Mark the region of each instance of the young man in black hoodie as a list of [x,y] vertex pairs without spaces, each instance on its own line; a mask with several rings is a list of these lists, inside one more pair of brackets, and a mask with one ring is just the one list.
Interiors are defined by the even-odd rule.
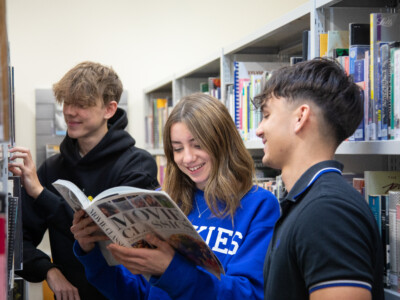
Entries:
[[[53,86],[56,100],[63,105],[63,112],[67,127],[67,134],[60,146],[60,153],[47,159],[37,171],[28,148],[18,147],[10,148],[11,158],[8,168],[15,175],[21,176],[23,184],[23,243],[24,269],[17,274],[32,282],[39,282],[46,280],[57,299],[106,299],[96,289],[87,282],[83,267],[75,257],[72,250],[74,238],[70,230],[72,223],[73,211],[51,184],[58,179],[64,179],[72,181],[88,195],[94,197],[105,189],[121,185],[150,189],[158,188],[156,163],[149,153],[135,146],[135,140],[124,130],[128,122],[126,112],[117,107],[123,89],[119,76],[110,68],[94,62],[83,62],[67,72],[61,80]],[[47,229],[49,233],[52,259],[37,248]]]

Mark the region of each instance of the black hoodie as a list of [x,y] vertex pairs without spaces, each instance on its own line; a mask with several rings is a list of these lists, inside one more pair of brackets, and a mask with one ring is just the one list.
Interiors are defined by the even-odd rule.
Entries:
[[[100,142],[82,158],[79,152],[77,141],[66,136],[60,146],[60,153],[47,159],[38,170],[38,177],[44,189],[35,201],[23,191],[22,201],[24,238],[23,264],[24,270],[16,273],[29,281],[40,282],[46,279],[47,271],[54,266],[58,267],[64,275],[79,291],[81,299],[106,299],[98,291],[87,282],[83,267],[75,257],[72,250],[74,238],[70,230],[72,223],[73,211],[51,184],[58,179],[64,179],[74,182],[88,196],[94,197],[105,189],[121,185],[133,186],[139,188],[154,189],[158,187],[157,176],[157,168],[154,158],[146,151],[135,147],[135,140],[124,130],[128,122],[125,110],[118,109],[115,115],[108,122],[109,130]],[[51,262],[49,256],[36,248],[41,241],[47,228],[48,229],[53,262]]]

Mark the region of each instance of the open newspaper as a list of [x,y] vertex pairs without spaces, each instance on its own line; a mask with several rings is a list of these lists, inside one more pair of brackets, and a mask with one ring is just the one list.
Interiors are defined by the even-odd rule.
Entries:
[[[126,247],[150,247],[144,240],[147,233],[152,233],[168,243],[179,253],[195,264],[204,268],[219,278],[224,272],[222,265],[216,256],[198,233],[184,214],[168,194],[162,191],[154,191],[125,186],[111,188],[104,191],[91,200],[72,182],[65,180],[56,180],[53,185],[71,207],[75,211],[82,209],[91,217],[109,238],[113,242]],[[109,265],[118,264],[103,243],[99,242],[100,248]]]

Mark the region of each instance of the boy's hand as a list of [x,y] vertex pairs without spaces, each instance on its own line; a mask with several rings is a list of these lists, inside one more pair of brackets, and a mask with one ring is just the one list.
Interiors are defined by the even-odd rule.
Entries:
[[[15,147],[9,150],[10,154],[10,161],[8,164],[8,170],[16,176],[20,176],[22,184],[27,192],[32,198],[36,199],[44,189],[39,180],[36,171],[36,167],[33,161],[30,150],[26,148],[22,147]],[[17,162],[16,159],[21,159]]]

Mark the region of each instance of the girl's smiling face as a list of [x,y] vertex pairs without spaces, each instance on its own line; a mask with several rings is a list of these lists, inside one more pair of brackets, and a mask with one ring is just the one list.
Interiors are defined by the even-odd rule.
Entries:
[[201,190],[204,190],[211,171],[211,160],[209,155],[206,151],[202,150],[200,146],[196,141],[184,123],[180,122],[171,125],[171,139],[174,156],[174,160],[178,167],[184,173],[195,183],[197,188]]

